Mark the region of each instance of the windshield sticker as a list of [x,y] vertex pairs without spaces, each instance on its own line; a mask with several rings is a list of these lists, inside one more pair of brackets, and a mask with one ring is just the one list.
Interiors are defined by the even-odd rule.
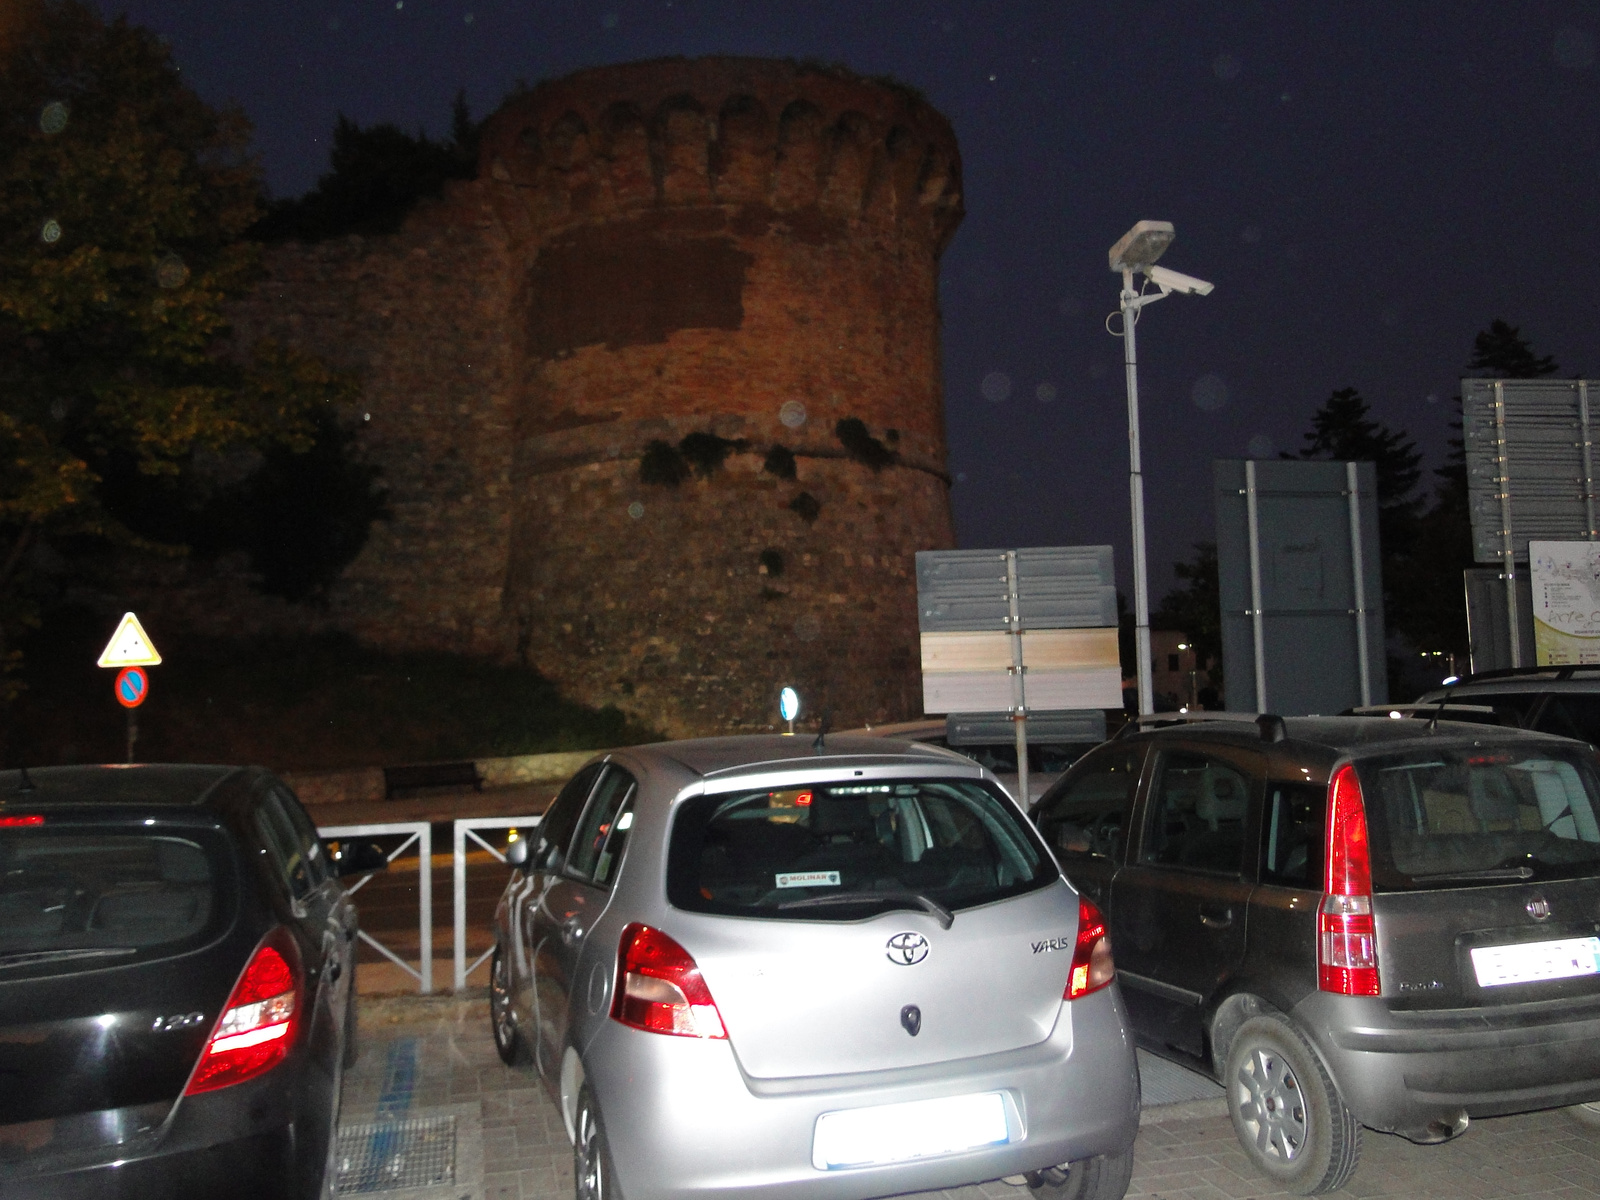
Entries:
[[781,888],[818,887],[838,887],[841,881],[840,871],[806,871],[798,872],[780,873],[776,875],[776,887]]

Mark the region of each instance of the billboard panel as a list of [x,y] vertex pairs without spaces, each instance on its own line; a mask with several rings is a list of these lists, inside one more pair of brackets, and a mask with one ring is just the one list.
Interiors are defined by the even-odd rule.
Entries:
[[1528,562],[1530,541],[1590,541],[1598,539],[1589,387],[1586,380],[1512,380],[1462,379],[1463,429],[1475,560],[1481,563],[1504,563],[1508,547],[1515,562]]
[[1600,665],[1600,543],[1587,541],[1578,542],[1532,541],[1530,545],[1531,594],[1536,660],[1538,666]]
[[1358,704],[1383,702],[1387,697],[1375,475],[1373,464],[1287,460],[1216,460],[1214,470],[1223,651],[1228,708],[1240,711],[1269,711],[1283,715],[1330,714]]

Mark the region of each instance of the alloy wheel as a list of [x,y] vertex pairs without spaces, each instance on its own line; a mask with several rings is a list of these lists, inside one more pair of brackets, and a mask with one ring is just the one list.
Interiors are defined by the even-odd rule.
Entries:
[[1306,1147],[1309,1129],[1305,1098],[1298,1078],[1284,1057],[1269,1048],[1256,1046],[1241,1064],[1235,1083],[1239,1098],[1239,1114],[1252,1135],[1257,1151],[1264,1157],[1293,1162]]
[[496,1042],[502,1051],[510,1047],[516,1034],[511,1009],[511,1001],[503,956],[497,950],[493,957],[490,993],[492,1022]]
[[606,1200],[606,1179],[598,1124],[592,1105],[585,1103],[580,1106],[577,1120],[575,1179],[577,1200]]

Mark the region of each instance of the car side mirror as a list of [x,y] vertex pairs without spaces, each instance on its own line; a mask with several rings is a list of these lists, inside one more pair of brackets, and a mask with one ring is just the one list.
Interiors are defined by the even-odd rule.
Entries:
[[336,843],[339,849],[328,852],[328,859],[336,875],[341,878],[359,874],[367,874],[387,868],[389,861],[388,855],[380,845],[371,841],[352,841],[344,840]]
[[529,844],[526,838],[518,838],[507,846],[505,854],[505,860],[508,865],[514,868],[526,870],[529,859]]

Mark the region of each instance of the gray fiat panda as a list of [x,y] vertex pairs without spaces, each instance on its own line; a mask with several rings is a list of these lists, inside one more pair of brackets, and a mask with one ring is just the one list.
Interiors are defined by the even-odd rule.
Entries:
[[1148,1050],[1208,1072],[1224,1086],[1236,1134],[1255,1165],[1280,1188],[1303,1195],[1332,1190],[1347,1181],[1357,1166],[1363,1125],[1429,1144],[1455,1138],[1477,1117],[1562,1107],[1587,1126],[1600,1125],[1600,823],[1600,781],[1594,749],[1576,741],[1519,730],[1438,720],[1373,717],[1286,718],[1268,716],[1138,725],[1076,763],[1031,812],[1072,883],[1106,913],[1131,1026]]

